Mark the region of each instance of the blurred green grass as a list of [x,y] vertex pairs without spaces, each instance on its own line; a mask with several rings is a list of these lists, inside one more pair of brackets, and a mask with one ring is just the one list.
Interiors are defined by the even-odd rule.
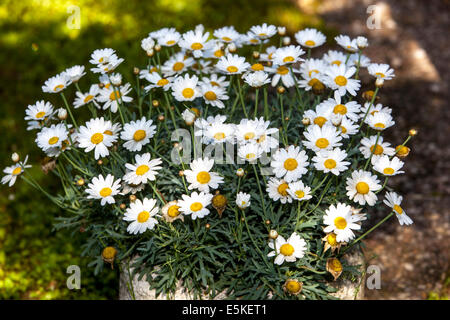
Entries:
[[[298,30],[307,26],[319,28],[329,34],[320,18],[300,12],[293,1],[283,0],[235,0],[231,1],[209,0],[152,0],[148,1],[126,0],[109,1],[105,0],[56,1],[4,0],[0,4],[0,78],[2,82],[0,89],[0,168],[11,165],[10,154],[16,151],[23,156],[29,153],[35,178],[52,193],[57,193],[59,188],[57,180],[43,174],[38,165],[43,156],[34,144],[35,132],[27,132],[23,117],[26,106],[44,98],[60,108],[62,102],[57,97],[42,94],[41,87],[46,79],[75,64],[83,64],[89,69],[88,62],[90,53],[97,48],[108,47],[114,48],[126,61],[119,71],[129,75],[133,66],[145,65],[146,57],[140,46],[140,40],[147,36],[148,32],[164,27],[175,27],[180,31],[185,31],[201,23],[209,30],[222,26],[233,25],[241,32],[245,32],[253,25],[265,22],[285,26],[291,35]],[[0,299],[66,299],[115,298],[118,283],[116,271],[105,270],[101,275],[95,278],[87,266],[87,261],[79,257],[83,235],[52,231],[53,217],[61,214],[55,206],[21,180],[11,190],[4,186],[0,188]],[[66,288],[66,268],[73,264],[80,265],[82,272],[82,290],[72,292]],[[81,15],[81,28],[77,30],[69,29],[66,22],[70,15],[67,10],[70,5],[79,6]],[[81,87],[87,88],[86,79],[81,79]],[[69,100],[73,101],[73,93]]]

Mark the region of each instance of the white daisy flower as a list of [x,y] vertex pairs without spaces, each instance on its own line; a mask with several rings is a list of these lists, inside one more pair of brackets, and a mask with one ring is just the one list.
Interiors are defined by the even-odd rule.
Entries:
[[273,87],[277,86],[281,79],[282,84],[287,88],[289,88],[295,85],[294,74],[292,73],[297,71],[293,69],[292,68],[293,72],[287,67],[284,65],[280,66],[274,66],[274,68],[266,68],[272,73],[274,73],[274,75],[271,83]]
[[250,206],[251,203],[250,198],[251,198],[250,194],[245,193],[243,192],[239,192],[236,196],[236,204],[240,209],[244,209]]
[[348,101],[347,103],[343,103],[342,99],[340,94],[336,91],[334,95],[334,99],[330,98],[326,100],[321,103],[325,108],[329,108],[332,113],[346,117],[355,122],[359,120],[360,105],[355,101]]
[[277,49],[278,48],[274,46],[270,46],[265,49],[265,53],[261,53],[260,56],[260,61],[272,61],[273,63],[273,55]]
[[252,87],[259,88],[265,85],[266,84],[271,82],[271,80],[266,72],[262,71],[257,71],[255,72],[251,72],[244,75],[243,78],[246,83]]
[[358,48],[360,49],[364,49],[364,48],[368,47],[369,43],[368,45],[368,39],[362,36],[358,36],[356,39],[356,43]]
[[96,102],[96,98],[100,91],[99,86],[97,85],[91,85],[89,92],[85,93],[84,93],[77,91],[76,93],[76,97],[73,103],[74,108],[77,109],[91,102],[98,108],[100,108],[99,104]]
[[97,66],[92,68],[91,69],[92,72],[97,73],[105,74],[113,72],[124,60],[123,58],[119,58],[114,54],[108,58],[108,62],[107,63],[97,64]]
[[339,46],[340,45],[343,48],[349,52],[357,52],[358,50],[356,39],[350,39],[350,37],[346,35],[340,35],[335,37],[335,40]]
[[294,200],[301,201],[308,200],[312,198],[311,192],[311,188],[310,187],[305,185],[302,181],[295,181],[297,182],[292,182],[288,184],[289,188],[288,187],[287,191]]
[[239,142],[243,144],[250,142],[256,142],[260,133],[260,124],[258,120],[258,119],[253,120],[245,119],[241,119],[240,123],[239,124],[235,126],[235,133],[234,133],[237,140]]
[[299,57],[305,53],[301,48],[300,46],[290,45],[291,46],[282,47],[277,49],[273,55],[273,58],[274,64],[279,65],[277,66],[292,64],[300,61],[304,61],[305,60]]
[[173,96],[174,96],[176,100],[181,101],[192,101],[200,95],[200,89],[197,85],[198,81],[198,77],[194,75],[191,77],[187,74],[185,74],[184,77],[180,76],[175,79],[172,85]]
[[378,112],[382,112],[390,114],[392,113],[392,109],[388,107],[384,107],[381,103],[375,104],[377,105],[370,104],[370,102],[366,102],[361,109],[361,117],[363,117],[368,111],[370,106],[370,113],[367,115],[373,115]]
[[347,205],[343,203],[338,203],[336,206],[332,205],[325,211],[325,215],[323,217],[323,223],[327,226],[324,228],[324,232],[327,233],[333,232],[336,236],[337,242],[348,242],[356,237],[353,230],[361,230],[361,225],[357,223],[361,220],[358,216],[353,214],[351,206]]
[[4,175],[6,176],[2,177],[1,183],[3,184],[7,184],[8,182],[8,186],[11,187],[15,184],[16,181],[18,176],[23,173],[24,169],[30,168],[33,166],[27,164],[28,158],[28,154],[23,162],[21,162],[17,163],[12,166],[6,167],[3,171]]
[[204,85],[202,84],[208,85],[208,84],[222,88],[227,88],[229,85],[229,81],[226,81],[227,77],[225,76],[214,74],[212,74],[208,76],[210,77],[205,77],[205,76],[199,81],[199,85]]
[[391,156],[395,155],[395,150],[388,142],[384,142],[382,136],[379,137],[377,142],[377,137],[378,136],[374,135],[369,137],[365,137],[360,141],[361,146],[359,149],[363,155],[365,159],[368,159],[373,152],[372,160],[375,157],[384,155]]
[[189,190],[196,189],[203,192],[209,193],[210,188],[215,189],[219,188],[219,184],[224,183],[223,177],[219,176],[216,172],[211,172],[212,168],[214,165],[214,159],[204,158],[205,159],[198,158],[200,159],[193,160],[190,166],[191,170],[184,170],[184,174],[187,180],[190,184],[188,187]]
[[322,85],[325,81],[324,72],[326,68],[325,64],[322,60],[316,59],[309,59],[302,63],[300,67],[300,71],[302,78],[298,80],[298,86],[303,88],[307,91],[311,90],[315,84],[322,83]]
[[148,75],[152,73],[159,73],[160,70],[159,69],[157,66],[148,65],[145,69],[140,70],[139,74],[139,78],[141,79],[145,79],[147,76]]
[[187,125],[192,125],[196,119],[196,114],[188,109],[185,109],[181,114],[181,115],[183,119]]
[[141,43],[141,47],[148,55],[150,54],[151,56],[151,53],[155,45],[155,40],[151,37],[147,37],[143,39],[142,39]]
[[181,37],[181,33],[177,32],[175,28],[165,28],[160,31],[160,32],[157,37],[156,36],[159,45],[163,46],[172,47],[178,43]]
[[78,143],[80,148],[85,149],[85,152],[89,152],[95,149],[95,159],[97,160],[101,157],[105,157],[109,155],[109,151],[108,148],[112,146],[117,140],[117,134],[111,134],[111,128],[113,128],[113,124],[109,121],[105,121],[103,117],[100,118],[92,119],[87,122],[85,126],[80,126],[79,131],[76,135],[76,140]]
[[204,131],[203,142],[205,144],[220,144],[224,143],[229,142],[234,144],[234,125],[230,124],[220,123],[214,123],[214,124],[206,127]]
[[164,220],[167,222],[172,222],[178,219],[184,221],[184,217],[181,213],[180,211],[180,207],[177,200],[173,200],[164,205],[161,211],[163,215]]
[[129,207],[124,214],[123,220],[131,222],[127,227],[127,231],[132,234],[141,234],[148,230],[152,230],[158,222],[157,217],[158,217],[159,207],[155,206],[157,200],[144,198],[143,201],[139,199],[131,203]]
[[404,171],[400,171],[404,164],[398,157],[393,157],[390,161],[389,156],[383,155],[385,156],[381,156],[375,160],[374,159],[373,169],[378,172],[386,176],[393,176],[399,174],[404,173]]
[[230,42],[238,43],[241,36],[241,34],[235,30],[236,29],[232,26],[227,26],[218,29],[214,31],[213,35],[220,41],[226,43],[232,43]]
[[289,186],[287,182],[283,180],[275,179],[277,178],[272,177],[268,182],[266,190],[269,196],[272,200],[276,201],[280,200],[281,203],[285,204],[286,202],[291,203],[292,203],[292,198],[288,191]]
[[348,139],[351,135],[353,135],[357,134],[360,126],[349,119],[345,118],[342,118],[340,125],[338,127],[340,134],[344,139]]
[[252,26],[250,29],[251,32],[261,39],[267,39],[271,37],[277,33],[277,28],[273,25],[269,25],[266,23],[261,24],[263,25]]
[[285,262],[294,262],[298,259],[303,258],[306,250],[306,242],[298,234],[294,232],[286,241],[283,236],[279,235],[275,240],[268,243],[269,248],[274,249],[274,251],[269,252],[268,257],[276,256],[274,263],[280,265]]
[[163,168],[160,166],[162,163],[161,159],[158,158],[151,160],[151,156],[150,153],[145,153],[141,155],[135,155],[135,164],[126,163],[125,166],[129,171],[124,175],[123,180],[130,184],[137,185],[142,184],[146,184],[150,181],[155,181],[159,170]]
[[353,96],[355,96],[360,88],[360,80],[352,79],[350,78],[356,73],[356,68],[352,67],[348,68],[344,65],[338,66],[332,66],[328,68],[325,72],[326,76],[325,80],[328,87],[329,87],[333,90],[337,90],[341,96],[345,95],[347,91]]
[[247,162],[253,163],[262,156],[263,151],[262,150],[257,144],[253,143],[248,143],[246,144],[240,145],[238,148],[238,155],[239,159],[240,159]]
[[25,111],[26,115],[24,119],[28,121],[32,120],[37,121],[44,121],[51,118],[54,114],[55,112],[53,106],[50,102],[46,102],[43,100],[41,100],[32,105],[28,105],[27,109]]
[[298,180],[301,176],[307,172],[307,166],[309,165],[308,158],[305,151],[300,149],[300,147],[296,147],[291,145],[286,149],[280,149],[273,155],[272,160],[270,165],[273,169],[273,171],[277,178],[283,178],[286,182],[290,182]]
[[373,192],[380,190],[381,186],[378,179],[376,175],[373,175],[369,172],[361,170],[353,171],[351,177],[347,177],[346,184],[347,195],[349,199],[362,205],[368,204],[369,206],[373,206],[377,200],[377,195]]
[[91,58],[89,61],[90,63],[95,65],[100,64],[104,64],[108,63],[111,57],[115,55],[115,50],[114,50],[110,48],[104,48],[106,49],[101,49],[93,50],[95,51],[91,54]]
[[409,217],[400,205],[401,205],[403,198],[403,197],[394,192],[387,192],[385,196],[385,200],[383,201],[387,206],[392,208],[395,212],[401,226],[402,225],[409,225],[413,223],[412,219]]
[[245,61],[245,57],[241,57],[236,54],[228,54],[225,56],[220,58],[216,65],[216,68],[222,72],[226,74],[232,75],[233,74],[240,74],[244,72],[249,68],[250,68],[250,64],[249,63]]
[[299,31],[295,34],[295,38],[297,42],[298,43],[303,46],[309,48],[314,48],[320,46],[325,43],[326,39],[325,35],[319,31],[315,29],[310,28],[306,28],[306,29]]
[[204,51],[211,49],[214,45],[214,41],[208,41],[209,36],[209,32],[204,33],[200,30],[192,31],[193,30],[183,33],[182,38],[179,42],[179,46],[184,49],[192,51],[195,58],[199,58],[203,56]]
[[320,104],[316,106],[316,110],[308,110],[304,112],[303,118],[309,119],[310,124],[318,125],[321,129],[325,124],[331,125],[329,121],[331,118],[332,111],[329,105],[321,103]]
[[346,55],[340,51],[330,50],[325,54],[324,53],[323,60],[326,62],[330,65],[333,66],[333,65],[336,66],[345,65],[346,57]]
[[132,152],[141,151],[143,146],[150,142],[150,138],[152,138],[156,132],[156,127],[151,119],[147,121],[146,117],[142,117],[144,118],[134,121],[125,124],[120,136],[122,140],[126,141],[123,145],[126,149]]
[[61,73],[45,81],[45,83],[42,87],[43,92],[50,93],[58,93],[68,87],[71,83],[70,77],[65,74],[66,73]]
[[161,69],[162,73],[166,76],[171,76],[176,74],[180,74],[188,70],[195,62],[193,58],[189,57],[186,58],[185,54],[181,52],[179,52],[172,56],[162,65]]
[[118,88],[116,86],[115,90],[112,86],[101,88],[99,95],[96,100],[103,103],[103,110],[110,108],[112,113],[116,113],[118,109],[120,101],[122,101],[122,103],[126,103],[131,102],[134,98],[126,96],[132,89],[130,84],[128,83]]
[[168,91],[171,87],[171,86],[173,79],[172,77],[166,77],[168,78],[162,77],[159,73],[155,72],[152,72],[154,73],[149,73],[145,75],[145,79],[151,83],[150,85],[144,87],[144,90],[148,92],[149,91],[154,88],[162,88],[164,91]]
[[386,80],[390,80],[394,78],[395,77],[394,70],[387,64],[379,64],[373,63],[368,66],[368,70],[369,74],[377,78],[378,79]]
[[208,104],[216,107],[221,109],[225,108],[225,105],[222,100],[228,100],[229,98],[225,89],[220,87],[209,84],[210,85],[201,85],[200,90],[204,100],[206,104]]
[[342,172],[346,171],[351,163],[343,160],[347,157],[347,153],[345,151],[338,148],[327,151],[318,152],[312,159],[315,167],[318,171],[322,171],[326,173],[330,172],[337,176]]
[[102,174],[93,178],[91,183],[88,184],[88,188],[84,191],[88,194],[87,199],[101,199],[101,204],[103,207],[106,203],[111,204],[115,203],[114,195],[121,195],[120,190],[120,185],[121,179],[114,180],[115,178],[110,174],[108,174],[105,179]]
[[303,142],[305,147],[315,152],[326,150],[330,150],[334,148],[343,145],[339,142],[342,138],[339,133],[334,126],[325,124],[321,127],[317,125],[311,125],[304,131],[304,135],[307,140]]
[[358,66],[358,62],[361,68],[362,67],[367,68],[371,63],[371,59],[366,56],[361,54],[361,56],[360,57],[358,53],[354,53],[349,56],[347,63],[348,66]]
[[51,150],[54,151],[63,149],[63,144],[67,142],[69,134],[64,124],[54,124],[50,127],[44,127],[37,135],[37,139],[36,137],[35,141],[40,149],[41,148],[46,153]]
[[198,193],[193,191],[190,196],[186,195],[182,195],[182,200],[178,200],[179,210],[185,215],[191,215],[191,218],[194,220],[198,218],[202,218],[209,214],[210,212],[207,206],[211,204],[211,201],[214,195],[202,192]]
[[69,68],[64,71],[64,72],[69,78],[71,82],[78,82],[80,78],[84,76],[86,74],[85,69],[85,67],[80,65],[76,65],[74,66]]
[[392,118],[391,114],[383,112],[377,112],[372,115],[367,116],[366,120],[365,121],[371,128],[377,131],[382,131],[394,125],[395,123]]

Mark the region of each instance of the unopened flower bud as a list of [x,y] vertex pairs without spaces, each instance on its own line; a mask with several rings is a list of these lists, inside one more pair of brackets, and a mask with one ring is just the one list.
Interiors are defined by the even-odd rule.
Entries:
[[138,75],[140,71],[139,68],[135,67],[133,69],[133,73],[136,75]]
[[116,86],[120,86],[122,83],[122,75],[118,73],[117,73],[110,75],[110,80],[113,85]]
[[271,223],[271,221],[269,220],[265,220],[265,224],[268,225],[272,224]]
[[159,101],[157,100],[152,100],[152,103],[153,107],[158,107],[159,105]]
[[184,176],[184,171],[182,170],[179,171],[179,176]]
[[278,86],[277,88],[277,92],[278,94],[282,94],[285,93],[285,88],[282,86]]
[[19,153],[14,152],[16,153],[13,153],[11,157],[12,161],[16,163],[19,162],[20,158],[21,157],[17,154]]
[[258,59],[259,59],[260,56],[260,52],[258,51],[253,51],[253,58]]
[[152,57],[154,54],[154,49],[151,49],[146,52],[148,57]]
[[384,82],[384,80],[380,78],[377,78],[375,82],[375,86],[378,88],[381,88],[383,86]]
[[78,186],[83,186],[85,184],[85,180],[81,178],[79,179],[78,179],[76,183],[77,183]]
[[366,38],[362,36],[358,36],[356,39],[356,43],[359,49],[363,49],[367,47],[368,47],[368,42],[367,38]]
[[126,205],[122,203],[121,205],[120,203],[120,209],[124,210],[125,208],[126,210]]
[[302,124],[306,126],[308,126],[310,123],[310,119],[308,118],[303,118],[302,120]]
[[281,26],[276,29],[278,29],[278,33],[280,36],[284,36],[286,33],[286,27]]
[[272,230],[269,231],[269,238],[274,240],[277,239],[278,235],[278,232],[277,231],[272,229]]
[[283,45],[287,46],[290,45],[291,41],[290,37],[287,36],[282,38],[284,39],[282,40],[283,44]]
[[154,50],[157,52],[161,51],[161,45],[157,44],[154,46]]
[[165,116],[163,115],[159,115],[158,118],[159,121],[164,121],[165,120]]
[[101,255],[102,255],[102,259],[106,262],[111,264],[111,267],[117,254],[117,250],[113,247],[109,246],[104,248]]
[[409,131],[409,135],[412,136],[412,137],[417,135],[418,131],[415,129],[410,129]]
[[236,175],[239,177],[245,176],[244,175],[245,173],[244,169],[240,168],[239,167],[236,171]]
[[134,195],[130,195],[129,198],[130,201],[132,202],[136,201],[137,197]]
[[62,121],[66,120],[68,115],[67,110],[63,108],[59,108],[58,111],[57,116],[58,114],[58,119]]
[[236,52],[237,48],[235,44],[234,43],[230,43],[229,45],[228,43],[228,50],[231,54],[232,53]]
[[208,231],[211,227],[211,226],[208,222],[205,226],[205,227]]
[[99,165],[103,165],[103,161],[101,159],[97,161],[98,166]]

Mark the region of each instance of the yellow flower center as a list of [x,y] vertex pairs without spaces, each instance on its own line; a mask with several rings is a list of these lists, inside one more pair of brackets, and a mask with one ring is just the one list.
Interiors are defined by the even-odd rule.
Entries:
[[[320,72],[316,69],[313,69],[308,72],[309,76],[310,77],[311,77],[313,73],[318,73]],[[314,80],[319,81],[317,79]]]
[[119,98],[120,97],[120,93],[117,91],[112,91],[109,97],[111,101],[112,100],[113,101]]
[[106,130],[105,129],[104,134],[112,136],[113,134],[114,133],[110,130]]
[[293,62],[295,60],[294,57],[290,56],[288,56],[284,58],[283,61],[284,63]]
[[394,205],[394,206],[393,208],[396,213],[401,214],[403,213],[403,209],[398,205]]
[[331,246],[335,246],[337,244],[336,235],[337,234],[331,233],[327,236],[327,241]]
[[365,194],[369,193],[369,185],[365,182],[358,182],[356,185],[356,189],[359,194]]
[[376,155],[380,155],[382,154],[384,150],[383,147],[377,144],[376,146],[374,145],[373,144],[370,148],[371,153],[375,154]]
[[169,207],[168,212],[169,213],[167,213],[169,217],[174,218],[178,216],[180,214],[179,209],[180,207],[176,205],[171,205],[173,206]]
[[375,73],[376,76],[382,78],[386,77],[385,76],[385,74],[380,72]]
[[251,68],[252,70],[257,71],[262,71],[264,70],[264,66],[260,63],[256,63],[252,65]]
[[103,258],[110,260],[110,259],[114,259],[117,253],[117,251],[114,247],[110,247],[110,246],[103,249],[102,254]]
[[298,167],[298,163],[296,159],[292,158],[289,158],[285,160],[284,164],[284,168],[289,171],[293,171],[294,170]]
[[94,97],[93,95],[87,95],[84,100],[84,103],[86,103],[92,100]]
[[55,137],[57,136],[50,138],[48,142],[50,144],[48,145],[53,145],[57,143],[59,141],[59,137]]
[[98,144],[102,142],[104,138],[103,139],[103,134],[101,133],[95,133],[91,138],[91,142],[94,144]]
[[206,171],[202,171],[197,174],[197,180],[200,184],[204,184],[208,183],[211,179],[211,178],[210,174]]
[[347,84],[347,80],[344,76],[340,76],[340,75],[335,78],[335,83],[340,86],[345,86]]
[[266,140],[266,136],[267,135],[263,134],[257,139],[257,143],[261,143],[265,141]]
[[225,36],[221,38],[223,39],[221,40],[228,42],[232,41],[233,40],[229,37]]
[[173,71],[177,72],[182,70],[184,67],[184,63],[182,62],[176,62],[173,66],[173,68],[172,66]]
[[188,99],[193,97],[194,95],[194,90],[191,88],[185,88],[184,90],[183,88],[182,94],[184,97]]
[[213,101],[217,99],[217,96],[215,92],[211,91],[207,91],[204,95],[205,98],[210,101]]
[[54,91],[58,91],[59,89],[63,89],[64,87],[64,85],[62,84],[60,84],[54,87]]
[[265,33],[259,33],[258,36],[263,37],[267,36],[267,34]]
[[318,148],[323,149],[328,147],[329,143],[329,141],[325,138],[321,138],[317,139],[317,140],[315,144]]
[[341,230],[346,228],[347,224],[347,220],[346,222],[345,218],[341,217],[337,217],[336,219],[335,217],[334,223],[336,227],[336,228],[341,229]]
[[210,83],[213,87],[214,86],[220,87],[219,83],[218,83],[214,81],[210,81]]
[[255,137],[255,133],[253,132],[248,132],[244,135],[244,139],[247,140],[253,139]]
[[344,135],[347,131],[347,130],[344,126],[340,126],[341,130],[341,131]]
[[342,61],[336,60],[334,61],[330,64],[340,66],[341,62]]
[[148,172],[151,169],[146,165],[140,165],[136,170],[136,175],[141,176]]
[[300,199],[304,197],[305,195],[304,191],[300,190],[296,190],[298,191],[295,191],[295,195],[298,196],[296,197]]
[[18,175],[22,172],[22,168],[21,167],[17,167],[12,171],[12,175]]
[[111,195],[112,194],[112,190],[110,188],[106,187],[102,189],[101,188],[100,195],[100,196],[105,197],[107,197]]
[[296,294],[301,290],[301,286],[302,287],[300,282],[295,280],[291,280],[286,283],[286,288],[290,294]]
[[402,145],[396,147],[396,151],[397,155],[401,156],[405,156],[409,154],[409,150],[410,151],[408,147],[404,146],[400,146]]
[[236,73],[238,70],[239,69],[235,66],[228,66],[227,69],[228,72],[232,73]]
[[133,138],[136,142],[137,142],[141,141],[146,138],[146,131],[144,130],[138,130],[134,133]]
[[38,119],[43,118],[44,117],[46,113],[42,111],[40,112],[38,112],[35,117]]
[[324,162],[324,166],[328,169],[332,169],[336,167],[336,161],[333,159],[328,159]]
[[283,183],[279,185],[277,189],[278,193],[283,196],[287,196],[288,194],[287,190],[289,187],[287,183]]
[[335,106],[333,110],[334,113],[337,114],[345,115],[347,113],[347,109],[345,105],[339,104]]
[[196,212],[202,209],[203,207],[202,203],[198,202],[195,202],[191,204],[190,209],[191,211]]
[[148,211],[143,211],[138,214],[137,220],[139,223],[143,223],[147,221],[149,219],[150,215]]
[[277,73],[281,75],[285,75],[288,74],[289,70],[286,66],[281,66],[277,68]]
[[163,86],[167,85],[169,82],[169,80],[162,78],[164,79],[161,79],[157,81],[157,85],[162,87]]
[[280,248],[280,253],[284,255],[285,256],[291,256],[294,252],[294,248],[291,244],[285,243],[287,244],[283,244]]
[[307,46],[311,46],[309,47],[315,46],[315,42],[312,40],[307,40],[307,42],[306,40],[304,44]]
[[385,124],[383,123],[378,123],[374,124],[374,127],[377,128],[384,129],[385,128]]
[[203,45],[201,43],[195,42],[197,43],[193,43],[191,46],[191,49],[194,50],[199,50],[203,48]]
[[342,267],[343,268],[341,263],[338,259],[334,258],[331,261],[330,259],[330,263],[329,265],[332,270],[336,272],[338,272],[342,271]]
[[176,41],[174,40],[170,40],[166,42],[166,45],[174,45]]
[[383,173],[387,175],[391,175],[394,174],[395,170],[392,168],[388,167],[384,169],[383,172]]
[[220,50],[216,50],[214,53],[214,56],[218,58],[219,58],[223,56],[224,56],[224,52],[223,51],[219,49]]
[[214,134],[214,138],[217,140],[221,140],[225,138],[226,137],[225,133],[221,132],[217,132],[219,133]]
[[313,122],[320,127],[322,127],[327,121],[327,119],[325,117],[319,116],[315,118]]
[[254,153],[249,153],[246,155],[246,159],[250,160],[255,158],[256,156],[256,154]]

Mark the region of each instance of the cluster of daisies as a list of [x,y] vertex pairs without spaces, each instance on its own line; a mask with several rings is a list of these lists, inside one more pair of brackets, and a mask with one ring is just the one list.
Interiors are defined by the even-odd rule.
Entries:
[[[394,124],[391,108],[376,102],[377,94],[383,83],[396,76],[389,65],[373,63],[362,52],[368,45],[367,38],[338,35],[335,42],[345,51],[330,50],[321,57],[311,58],[311,50],[326,43],[326,36],[316,29],[305,29],[295,33],[295,45],[285,34],[286,28],[262,24],[241,35],[234,27],[225,27],[209,32],[201,25],[183,34],[171,27],[152,32],[140,43],[148,58],[148,63],[142,70],[134,69],[137,81],[144,81],[136,88],[138,98],[132,98],[133,86],[125,82],[117,69],[124,60],[109,48],[96,50],[90,55],[91,71],[99,76],[98,82],[83,91],[78,82],[86,74],[84,66],[74,66],[47,80],[42,88],[44,93],[60,93],[66,108],[57,109],[49,102],[43,100],[27,107],[25,119],[28,123],[28,130],[37,130],[35,143],[48,157],[59,158],[83,172],[83,161],[87,155],[98,161],[105,158],[122,159],[117,150],[126,152],[122,176],[101,173],[95,176],[84,176],[90,181],[84,191],[87,199],[98,200],[101,206],[113,205],[128,194],[146,196],[135,199],[125,206],[124,219],[128,224],[128,232],[132,234],[144,233],[155,228],[161,218],[170,223],[188,216],[193,220],[207,217],[211,207],[226,207],[226,201],[215,198],[222,185],[231,181],[220,170],[212,157],[198,156],[184,167],[181,175],[185,188],[178,198],[167,201],[157,190],[158,175],[164,175],[171,167],[155,150],[155,136],[162,126],[153,122],[151,110],[142,115],[142,100],[146,97],[161,97],[161,101],[167,101],[174,128],[179,124],[191,128],[194,136],[204,146],[224,147],[230,145],[236,148],[236,163],[243,165],[234,174],[244,181],[247,168],[261,164],[266,159],[272,175],[265,182],[265,195],[274,203],[287,204],[308,202],[327,191],[326,185],[334,179],[345,184],[347,202],[334,203],[324,210],[322,219],[325,247],[335,249],[353,240],[367,216],[361,212],[364,207],[376,205],[389,177],[403,173],[403,158],[410,152],[405,142],[395,148],[380,135]],[[280,127],[270,122],[271,111],[265,104],[265,117],[258,115],[258,89],[268,93],[276,86],[277,95],[283,94],[289,87],[298,96],[301,113],[296,111],[303,125],[297,128],[299,140],[280,147],[279,134],[288,140],[285,123]],[[288,239],[274,232],[268,245],[275,264],[295,261],[303,257],[309,246],[295,229]],[[384,202],[397,215],[400,225],[413,223],[401,207],[402,197],[394,192],[386,192]],[[361,87],[360,72],[363,68],[373,77],[376,89],[366,93],[369,97],[363,105],[355,99]],[[2,183],[12,185],[29,165],[14,155],[14,165],[5,169]],[[251,210],[251,195],[238,189],[233,204],[240,210]],[[74,112],[84,106],[89,109],[93,117],[85,123],[78,123]],[[244,102],[247,98],[243,92],[257,92],[253,118]],[[253,46],[255,51],[250,59],[237,54],[243,46]],[[309,186],[304,178],[312,172],[324,180]],[[314,104],[302,100],[306,94],[326,97]],[[69,103],[64,93],[73,84],[76,88],[74,100]],[[279,47],[273,45],[272,36],[280,35]],[[357,145],[357,154],[349,154],[351,147]],[[242,182],[241,190],[255,188]],[[152,191],[159,199],[146,198]],[[168,58],[161,62],[164,50]],[[361,132],[364,125],[369,135]],[[355,164],[359,157],[365,159]],[[209,106],[211,115],[207,116]]]

